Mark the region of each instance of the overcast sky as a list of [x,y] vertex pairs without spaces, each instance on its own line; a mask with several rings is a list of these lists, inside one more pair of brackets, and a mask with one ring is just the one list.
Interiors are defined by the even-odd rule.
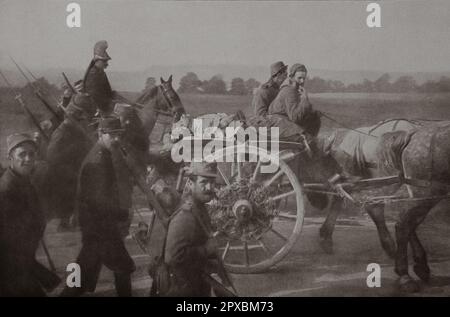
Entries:
[[382,12],[382,28],[367,28],[366,23],[368,1],[262,2],[215,2],[199,1],[174,2],[105,0],[74,1],[81,5],[81,28],[67,28],[66,23],[66,5],[73,1],[57,0],[0,0],[0,66],[10,68],[10,61],[5,58],[9,53],[32,68],[62,67],[85,68],[92,56],[92,47],[97,40],[106,39],[109,43],[108,53],[112,56],[111,70],[132,70],[143,69],[151,65],[241,64],[246,65],[268,65],[277,60],[282,60],[289,64],[303,62],[312,68],[336,70],[425,71],[450,70],[450,1],[380,1]]

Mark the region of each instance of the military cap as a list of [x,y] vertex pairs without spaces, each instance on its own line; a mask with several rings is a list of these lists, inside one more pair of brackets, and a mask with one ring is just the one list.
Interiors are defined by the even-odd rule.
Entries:
[[217,163],[215,162],[191,162],[191,163],[188,169],[186,170],[186,174],[189,176],[199,176],[215,178],[217,177]]
[[295,63],[297,64],[292,65],[290,69],[289,74],[290,77],[294,76],[296,72],[300,71],[305,72],[307,72],[305,65],[299,63]]
[[7,149],[8,155],[10,154],[12,150],[16,148],[18,146],[24,143],[28,142],[32,143],[37,149],[37,146],[35,138],[31,135],[27,133],[17,133],[15,134],[9,135],[7,138]]
[[107,47],[108,49],[108,45],[107,41],[103,40],[97,42],[94,47],[94,60],[110,60],[111,58],[106,51]]
[[99,128],[98,128],[100,132],[105,133],[122,132],[126,129],[122,128],[121,122],[119,117],[115,116],[107,116],[109,117],[104,117],[100,119],[99,124]]
[[270,67],[271,78],[272,77],[273,77],[283,70],[287,69],[288,66],[283,63],[282,61],[280,61],[273,63]]

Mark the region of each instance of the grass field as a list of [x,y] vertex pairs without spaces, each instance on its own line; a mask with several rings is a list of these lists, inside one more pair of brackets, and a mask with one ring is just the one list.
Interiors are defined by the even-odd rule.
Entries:
[[[368,93],[326,93],[322,94],[311,94],[310,99],[316,109],[325,112],[338,121],[353,128],[370,125],[389,118],[430,119],[450,120],[450,94],[406,94]],[[247,115],[251,115],[253,111],[251,105],[251,96],[226,96],[204,95],[181,95],[182,100],[188,113],[196,115],[205,113],[220,112],[231,113],[241,110]],[[324,118],[323,121],[323,128],[327,130],[331,128],[339,127],[338,125]]]
[[[343,124],[350,127],[358,127],[372,125],[378,122],[389,118],[432,119],[450,120],[450,93],[444,94],[401,94],[379,93],[324,93],[322,94],[311,94],[310,98],[315,108],[326,113]],[[232,113],[241,110],[248,116],[252,115],[251,96],[205,95],[182,94],[180,97],[185,107],[187,112],[195,116],[200,114],[221,112]],[[33,129],[26,117],[17,111],[17,105],[5,104],[11,99],[0,95],[0,154],[4,163],[5,155],[5,139],[8,134],[15,132]],[[326,131],[340,126],[323,117],[322,129]],[[42,109],[41,105],[31,104],[32,110]],[[130,99],[136,94],[126,94]]]

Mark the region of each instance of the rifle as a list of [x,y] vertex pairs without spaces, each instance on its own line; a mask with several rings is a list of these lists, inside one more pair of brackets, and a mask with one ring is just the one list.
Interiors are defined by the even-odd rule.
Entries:
[[76,90],[72,85],[67,77],[63,71],[62,74],[62,75],[68,87],[69,87],[73,94],[76,94],[77,92]]
[[48,111],[61,121],[62,121],[61,118],[45,99],[40,92],[38,87],[32,82],[29,79],[21,68],[11,56],[9,56],[12,61],[15,65],[19,71],[26,80],[29,85],[33,88],[34,92],[34,93],[37,97],[43,104]]
[[0,74],[3,79],[8,86],[15,95],[15,100],[17,100],[22,107],[24,111],[29,117],[33,123],[48,143],[49,137],[44,131],[41,127],[38,121],[34,116],[30,110],[23,101],[22,96],[20,93],[15,93],[15,89],[7,79],[4,74],[0,71]]
[[157,200],[155,195],[151,189],[147,185],[145,181],[143,171],[139,170],[139,164],[136,159],[133,153],[128,150],[121,143],[120,148],[120,152],[123,157],[127,167],[130,172],[134,178],[138,187],[144,194],[148,203],[155,211],[156,216],[157,216],[163,225],[167,231],[168,226],[169,216],[168,212],[163,208]]
[[[217,252],[214,257],[217,262],[217,270],[218,270],[217,274],[221,279],[223,283],[220,283],[211,276],[211,275],[204,272],[205,281],[208,282],[213,289],[217,289],[220,294],[225,296],[225,295],[233,297],[238,297],[237,292],[233,284],[232,280],[225,267],[221,256]],[[202,228],[209,238],[217,239],[218,232],[212,233],[195,210],[192,210],[192,213]],[[227,288],[227,287],[231,287],[232,291]]]
[[[38,90],[40,90],[44,91],[44,93],[51,96],[53,100],[56,104],[59,104],[59,101],[58,101],[56,96],[52,93],[49,93],[49,91],[38,86]],[[33,79],[36,82],[38,82],[38,78],[25,66],[23,64],[23,66],[25,69]]]

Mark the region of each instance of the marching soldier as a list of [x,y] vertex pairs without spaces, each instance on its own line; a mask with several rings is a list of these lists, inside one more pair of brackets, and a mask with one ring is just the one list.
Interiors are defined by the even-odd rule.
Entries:
[[291,66],[289,73],[289,83],[282,86],[279,93],[270,105],[268,113],[273,118],[278,120],[276,125],[280,128],[279,135],[280,139],[296,141],[305,133],[316,137],[320,128],[320,113],[314,110],[309,100],[308,95],[304,87],[307,74],[307,68],[302,64],[295,64]]
[[85,92],[91,95],[97,108],[102,116],[108,116],[113,110],[112,100],[115,94],[111,88],[108,78],[104,70],[108,67],[108,62],[111,58],[106,51],[108,47],[107,42],[103,40],[96,43],[94,47],[94,56],[87,69],[83,80],[83,88]]
[[270,71],[271,75],[269,80],[259,88],[257,90],[253,98],[252,103],[254,110],[256,116],[266,116],[270,105],[277,95],[280,89],[281,84],[284,82],[287,77],[287,66],[281,61],[273,63],[270,67]]
[[91,148],[94,141],[89,139],[88,128],[89,120],[93,117],[95,110],[92,100],[88,95],[80,93],[75,95],[65,109],[65,119],[57,129],[52,133],[47,150],[47,160],[49,165],[48,176],[48,203],[50,211],[61,219],[58,229],[60,231],[68,230],[71,228],[70,221],[75,205],[78,174],[82,163]]
[[217,174],[217,167],[215,163],[191,163],[190,176],[190,192],[183,198],[184,203],[171,220],[168,229],[164,254],[164,259],[169,268],[170,276],[170,288],[161,294],[163,296],[185,296],[189,297],[198,296],[211,296],[211,287],[203,277],[208,263],[208,259],[214,258],[217,251],[217,245],[214,239],[210,238],[207,231],[211,231],[210,226],[210,218],[205,204],[211,200],[214,196],[215,181]]
[[35,167],[35,161],[37,153],[37,146],[32,136],[24,133],[10,135],[7,139],[8,154],[10,162],[9,168],[5,171],[0,180],[0,296],[45,296],[43,286],[50,290],[57,286],[60,282],[59,278],[47,269],[36,260],[36,253],[39,243],[43,237],[46,224],[44,214],[40,206],[35,189],[31,183],[31,175]]
[[129,210],[131,206],[132,179],[123,156],[120,140],[123,130],[119,117],[103,117],[99,123],[99,139],[87,156],[81,169],[78,197],[78,207],[79,219],[82,235],[82,247],[77,260],[82,272],[80,288],[66,288],[60,296],[79,296],[86,292],[94,292],[102,264],[114,272],[115,286],[118,296],[124,297],[131,296],[131,274],[135,269],[135,265],[125,246],[124,240],[129,223]]

